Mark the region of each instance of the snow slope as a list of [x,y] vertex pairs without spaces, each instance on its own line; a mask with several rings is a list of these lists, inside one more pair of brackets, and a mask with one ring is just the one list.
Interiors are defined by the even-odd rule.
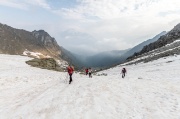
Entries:
[[2,55],[1,53],[0,58],[0,119],[180,119],[180,55],[172,57],[169,57],[152,62],[126,66],[128,73],[124,80],[122,79],[119,73],[123,66],[118,66],[114,68],[104,71],[98,73],[107,73],[107,76],[94,76],[90,79],[86,76],[75,73],[73,76],[73,81],[71,85],[64,82],[68,78],[66,73],[57,72],[48,70],[31,67],[25,64],[25,61],[29,60],[30,58],[20,56]]

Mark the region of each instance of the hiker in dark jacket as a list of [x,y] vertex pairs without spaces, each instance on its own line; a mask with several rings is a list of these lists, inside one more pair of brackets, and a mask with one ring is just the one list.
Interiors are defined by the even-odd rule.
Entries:
[[69,67],[68,65],[67,70],[70,78],[69,83],[70,85],[72,81],[72,75],[74,71],[74,67],[70,66]]
[[126,73],[127,73],[126,69],[124,67],[121,72],[122,74],[122,78],[124,78]]
[[89,71],[89,78],[92,78],[92,69],[90,67],[88,71]]

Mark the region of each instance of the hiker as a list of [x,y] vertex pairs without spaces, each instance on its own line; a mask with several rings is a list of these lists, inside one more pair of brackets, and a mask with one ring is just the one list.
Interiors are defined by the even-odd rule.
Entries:
[[88,75],[88,68],[85,69],[86,75]]
[[89,71],[89,78],[92,78],[92,69],[90,67],[88,71]]
[[126,73],[127,73],[126,69],[124,67],[121,72],[122,74],[122,78],[124,78]]
[[68,66],[67,69],[69,76],[70,77],[69,84],[71,84],[72,80],[72,76],[74,69],[74,67],[72,66]]

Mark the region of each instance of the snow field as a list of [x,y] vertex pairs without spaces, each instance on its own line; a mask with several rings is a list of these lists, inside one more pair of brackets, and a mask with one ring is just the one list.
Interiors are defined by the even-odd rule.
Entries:
[[26,57],[6,55],[0,55],[0,119],[180,119],[180,75],[180,56],[174,57],[169,57],[165,59],[161,59],[150,63],[126,66],[128,73],[126,77],[123,80],[120,73],[123,66],[118,66],[105,71],[99,72],[100,73],[107,73],[107,76],[93,76],[93,78],[88,78],[88,76],[77,74],[79,73],[73,75],[73,81],[70,85],[64,82],[68,78],[66,73],[57,72],[43,69],[36,68],[26,65],[25,61],[30,59]]

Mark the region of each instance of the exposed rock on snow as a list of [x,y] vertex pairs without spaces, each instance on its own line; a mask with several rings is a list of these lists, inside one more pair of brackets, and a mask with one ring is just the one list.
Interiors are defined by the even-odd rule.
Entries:
[[33,60],[26,61],[26,63],[32,66],[46,69],[59,71],[63,71],[65,70],[61,68],[53,58],[43,58],[39,59],[35,58],[37,59],[31,59]]

